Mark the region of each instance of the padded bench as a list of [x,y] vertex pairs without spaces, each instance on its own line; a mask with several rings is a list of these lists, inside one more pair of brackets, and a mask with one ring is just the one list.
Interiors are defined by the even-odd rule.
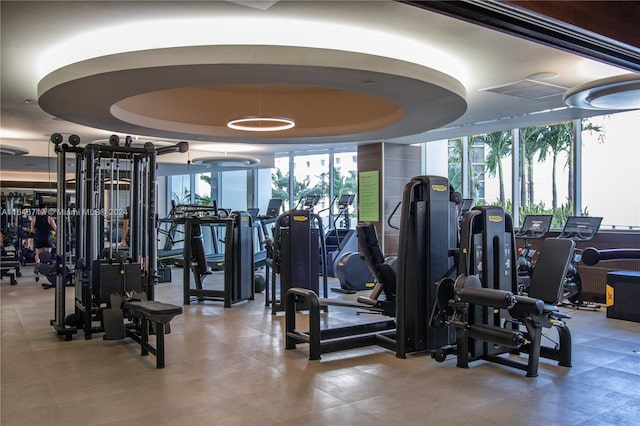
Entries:
[[[15,257],[11,256],[3,256],[0,260],[0,278],[5,276],[9,277],[11,285],[17,285],[17,281],[16,278],[21,276],[20,267],[20,263]],[[11,268],[15,270],[15,272],[10,272]]]
[[[183,313],[183,309],[181,306],[155,301],[147,301],[143,292],[135,295],[131,298],[125,298],[120,295],[111,295],[111,309],[104,310],[105,326],[105,340],[116,340],[129,337],[141,345],[141,356],[147,356],[151,353],[156,356],[156,368],[165,368],[164,343],[164,336],[170,332],[169,323],[174,317]],[[149,343],[150,328],[156,334],[156,347]],[[134,322],[125,326],[124,317],[130,318]],[[120,299],[122,303],[117,303]],[[118,305],[122,309],[117,309]]]

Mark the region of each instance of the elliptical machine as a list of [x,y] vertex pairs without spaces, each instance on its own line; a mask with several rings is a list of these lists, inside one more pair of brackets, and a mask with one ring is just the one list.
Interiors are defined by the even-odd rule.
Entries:
[[[374,277],[369,268],[363,254],[358,251],[358,243],[356,235],[356,230],[351,228],[351,222],[349,210],[355,198],[354,194],[343,194],[338,201],[338,214],[333,223],[332,229],[328,231],[326,236],[327,254],[327,272],[329,276],[337,277],[340,283],[340,288],[332,288],[332,291],[343,293],[352,294],[358,291],[371,289],[375,286]],[[342,227],[335,226],[342,216],[343,220]]]

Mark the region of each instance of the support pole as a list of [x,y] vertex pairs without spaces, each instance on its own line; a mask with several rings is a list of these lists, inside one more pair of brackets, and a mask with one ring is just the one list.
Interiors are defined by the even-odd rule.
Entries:
[[[158,282],[158,276],[156,271],[157,265],[157,232],[156,228],[157,196],[157,184],[156,152],[151,144],[149,147],[148,166],[147,174],[148,178],[147,220],[147,254],[148,258],[147,262],[148,280],[148,296],[149,300],[155,300],[154,294],[155,286]],[[186,262],[190,259],[185,259],[185,269],[189,269]],[[185,236],[185,244],[189,244]]]
[[65,266],[66,235],[65,218],[66,208],[65,191],[66,187],[65,176],[65,161],[66,159],[64,146],[57,149],[57,200],[56,204],[57,208],[56,221],[59,227],[56,234],[56,263],[59,269],[56,280],[55,295],[55,327],[58,329],[64,328],[65,310],[65,283],[66,279]]

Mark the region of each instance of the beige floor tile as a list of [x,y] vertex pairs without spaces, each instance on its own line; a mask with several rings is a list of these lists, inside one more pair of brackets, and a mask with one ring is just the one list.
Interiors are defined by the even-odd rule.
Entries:
[[[220,302],[203,302],[184,305],[184,313],[171,321],[172,332],[166,336],[166,369],[155,369],[155,357],[139,357],[140,346],[130,340],[104,341],[99,333],[86,341],[80,331],[69,343],[58,337],[49,322],[53,316],[53,290],[43,290],[26,269],[17,286],[1,285],[1,425],[9,425],[220,425],[453,425],[608,424],[634,424],[640,404],[640,357],[633,350],[640,350],[640,323],[606,319],[605,312],[574,311],[569,323],[573,336],[573,368],[558,367],[555,361],[542,360],[538,378],[526,378],[523,371],[481,361],[473,362],[468,370],[456,368],[454,356],[438,364],[427,354],[409,354],[406,359],[397,359],[392,352],[377,346],[321,355],[321,361],[308,361],[309,345],[300,344],[296,350],[284,350],[284,313],[272,316],[261,293],[252,301],[239,303],[226,310]],[[320,319],[324,327],[379,320],[379,316],[357,315],[351,309],[333,308]],[[173,282],[158,285],[155,299],[182,305],[181,270],[173,270]],[[68,312],[73,308],[74,288],[66,288]],[[300,330],[308,326],[305,312],[297,315]],[[344,297],[333,292],[330,297]]]

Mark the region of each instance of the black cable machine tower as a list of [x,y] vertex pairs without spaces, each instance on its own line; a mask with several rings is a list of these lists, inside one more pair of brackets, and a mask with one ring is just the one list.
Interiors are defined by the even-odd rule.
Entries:
[[[275,223],[272,254],[273,260],[271,287],[271,293],[272,315],[284,309],[284,299],[288,290],[293,287],[297,287],[312,290],[315,294],[319,294],[319,276],[322,275],[323,283],[323,295],[327,298],[328,286],[326,267],[326,261],[322,254],[326,252],[326,248],[321,217],[309,210],[291,210],[279,215]],[[276,272],[280,277],[280,301],[276,296]],[[304,305],[299,309],[307,309]]]
[[406,184],[403,191],[397,267],[396,321],[397,327],[396,356],[404,359],[407,353],[439,347],[455,341],[455,334],[450,327],[435,328],[431,326],[431,317],[437,302],[436,283],[454,271],[453,249],[457,246],[457,236],[458,230],[456,205],[460,202],[460,194],[452,190],[446,178],[435,176],[417,176]]
[[[154,299],[154,287],[157,283],[156,184],[157,155],[188,151],[188,142],[181,142],[175,145],[157,148],[149,142],[140,147],[133,147],[131,137],[127,136],[124,145],[120,145],[120,138],[116,135],[110,136],[108,145],[92,144],[80,147],[80,138],[75,135],[69,136],[68,143],[63,143],[63,137],[57,133],[50,136],[57,155],[57,223],[62,224],[56,236],[58,275],[55,292],[55,316],[51,323],[58,335],[65,336],[65,340],[71,340],[79,327],[83,329],[85,339],[91,339],[94,332],[103,332],[102,325],[94,327],[93,322],[102,320],[102,312],[108,305],[111,292],[144,291],[150,301]],[[65,247],[70,236],[70,230],[64,227],[70,214],[75,225],[75,246],[70,258],[75,259],[75,295],[74,314],[66,316],[65,284],[67,279]],[[68,154],[75,156],[75,209],[66,195],[66,162]],[[124,217],[128,207],[130,238],[127,251],[118,249],[117,223]],[[129,186],[127,206],[121,203],[119,190]]]

